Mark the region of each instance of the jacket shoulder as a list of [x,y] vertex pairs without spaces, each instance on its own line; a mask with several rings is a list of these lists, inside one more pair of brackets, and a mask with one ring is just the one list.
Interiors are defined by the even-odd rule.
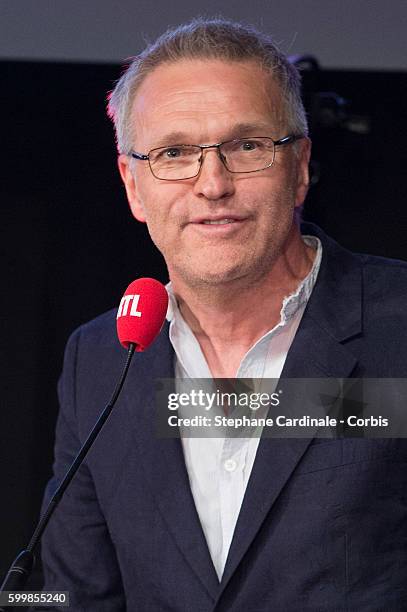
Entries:
[[399,307],[405,312],[406,307],[407,289],[407,261],[364,254],[359,254],[360,259],[363,271],[365,294],[368,297],[374,297],[378,299],[389,300],[395,299],[399,300]]
[[114,308],[82,324],[73,331],[68,341],[68,344],[73,342],[83,344],[90,344],[96,346],[107,345],[111,346],[119,343],[116,331],[116,317],[117,309]]
[[360,258],[362,265],[368,269],[373,268],[377,271],[381,270],[387,273],[391,272],[400,273],[405,276],[407,275],[407,261],[397,259],[378,256],[367,254],[356,253]]

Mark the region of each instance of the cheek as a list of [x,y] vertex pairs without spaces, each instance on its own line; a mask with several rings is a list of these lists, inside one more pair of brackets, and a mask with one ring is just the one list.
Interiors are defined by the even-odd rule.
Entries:
[[180,227],[185,220],[188,213],[188,194],[191,188],[187,185],[181,185],[174,183],[159,181],[152,176],[149,180],[139,181],[138,197],[141,207],[144,212],[147,224],[152,226],[153,233],[174,232],[174,229]]
[[151,237],[156,245],[159,246],[159,245],[168,233],[168,228],[166,222],[165,215],[161,215],[159,207],[152,207],[148,206],[150,207],[145,207],[145,214],[147,226],[149,232]]
[[291,214],[295,203],[295,189],[291,181],[286,179],[283,181],[274,181],[263,190],[262,197],[258,199],[259,204],[258,207],[261,213],[268,217],[273,225],[278,224],[279,220]]
[[177,201],[171,205],[168,201],[168,197],[164,199],[159,191],[153,192],[149,191],[147,200],[146,193],[141,197],[140,204],[143,209],[147,226],[151,239],[164,256],[173,245],[174,249],[179,241],[179,216],[176,212],[177,206]]

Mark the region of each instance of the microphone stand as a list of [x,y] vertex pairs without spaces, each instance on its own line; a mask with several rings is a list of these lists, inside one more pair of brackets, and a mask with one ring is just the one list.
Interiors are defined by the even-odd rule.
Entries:
[[[40,519],[35,529],[27,548],[20,552],[12,564],[0,588],[0,592],[9,591],[23,591],[26,583],[31,573],[35,563],[34,550],[38,543],[53,513],[61,500],[64,493],[91,447],[110,414],[117,400],[123,386],[135,349],[135,344],[130,342],[128,350],[126,362],[122,374],[109,402],[104,409],[77,455],[50,501],[43,515]],[[6,612],[5,608],[0,607],[0,612]]]

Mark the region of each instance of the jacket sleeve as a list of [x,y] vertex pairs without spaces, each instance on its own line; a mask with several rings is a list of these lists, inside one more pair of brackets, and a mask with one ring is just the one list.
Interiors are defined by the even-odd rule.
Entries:
[[[44,591],[68,591],[70,599],[69,610],[77,612],[122,612],[126,609],[124,591],[118,561],[103,514],[99,505],[93,480],[85,460],[71,482],[44,533],[42,541],[42,558],[45,582]],[[66,346],[63,371],[58,387],[60,407],[56,430],[55,451],[53,475],[46,488],[42,510],[44,511],[49,500],[55,491],[80,448],[81,444],[78,433],[77,412],[75,397],[77,357],[81,333],[80,329],[73,333]],[[50,610],[50,608],[37,607],[36,610]]]

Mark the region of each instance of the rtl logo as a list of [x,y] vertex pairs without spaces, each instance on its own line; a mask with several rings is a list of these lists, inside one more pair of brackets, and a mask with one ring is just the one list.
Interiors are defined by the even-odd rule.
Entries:
[[132,304],[130,309],[129,316],[137,317],[141,317],[142,313],[137,310],[138,303],[141,295],[125,295],[121,300],[117,314],[117,319],[123,316],[127,316],[130,303]]

